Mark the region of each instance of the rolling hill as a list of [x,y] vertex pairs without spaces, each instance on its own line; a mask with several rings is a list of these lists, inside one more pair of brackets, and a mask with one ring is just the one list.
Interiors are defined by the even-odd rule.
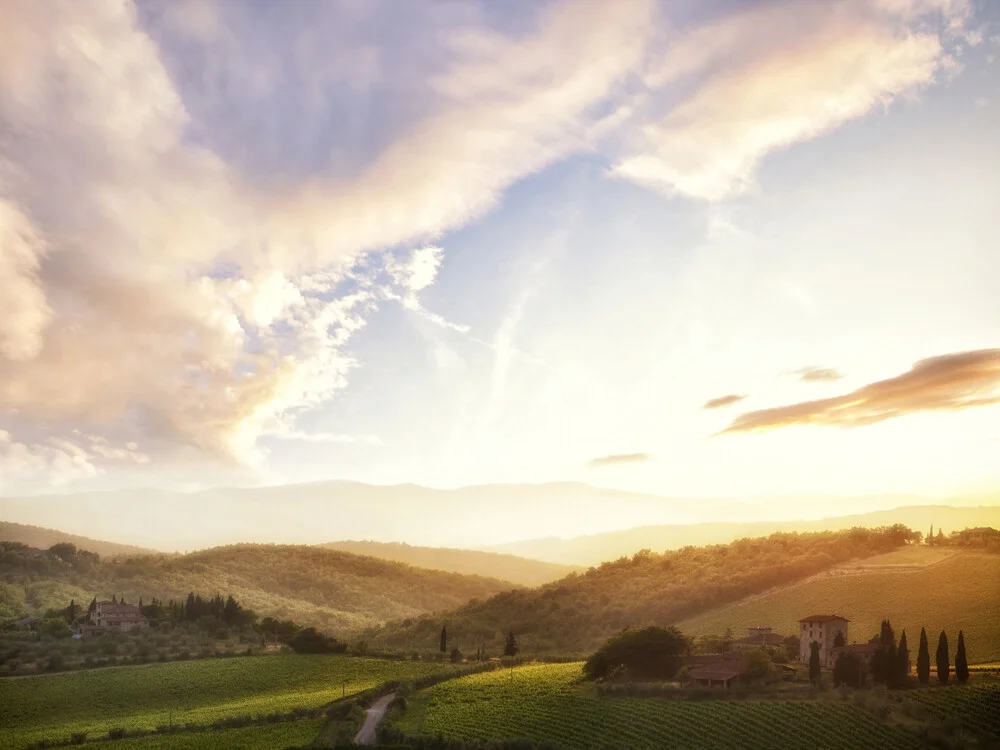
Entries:
[[453,610],[367,630],[362,635],[369,643],[390,648],[427,648],[434,645],[442,624],[447,624],[450,641],[465,651],[485,644],[488,653],[498,654],[507,631],[514,630],[525,654],[582,654],[594,650],[608,637],[629,626],[672,624],[716,607],[804,579],[850,561],[872,557],[905,546],[913,534],[903,526],[871,530],[860,529],[806,534],[776,534],[766,538],[742,539],[727,545],[686,548],[661,554],[642,552],[534,589],[512,590]]
[[776,532],[810,532],[847,529],[854,527],[872,528],[899,523],[926,534],[931,525],[946,532],[974,526],[1000,527],[1000,505],[965,507],[945,505],[920,505],[807,521],[776,521],[730,522],[645,526],[571,538],[541,538],[485,547],[484,549],[569,565],[591,566],[645,549],[660,551],[692,545],[725,544],[740,538],[764,536]]
[[10,549],[0,553],[0,582],[4,591],[0,601],[0,616],[12,617],[28,611],[66,606],[71,599],[87,603],[93,596],[110,597],[113,593],[134,602],[141,598],[180,599],[192,591],[205,595],[231,594],[258,614],[290,619],[342,633],[396,618],[414,617],[424,612],[457,607],[473,599],[484,598],[511,588],[511,584],[496,579],[424,569],[349,553],[303,546],[263,545],[237,545],[210,549],[181,556],[146,556],[98,562],[81,553],[64,560],[47,551]]
[[98,540],[46,528],[0,521],[0,541],[8,541],[17,542],[41,549],[47,549],[55,544],[65,542],[71,543],[80,549],[96,553],[104,557],[118,557],[157,554],[160,553],[156,550],[125,544]]
[[953,647],[959,628],[964,631],[970,662],[1000,662],[1000,555],[922,546],[904,549],[867,559],[860,563],[838,566],[821,574],[723,607],[710,610],[680,621],[677,626],[690,635],[722,634],[728,626],[735,633],[742,633],[744,628],[762,623],[770,625],[779,633],[796,634],[800,618],[811,613],[835,613],[850,619],[848,641],[864,642],[878,633],[881,620],[889,617],[897,634],[906,629],[911,652],[915,654],[920,628],[925,626],[933,647],[941,630],[946,630]]
[[413,546],[405,543],[390,543],[370,541],[341,541],[318,545],[321,547],[403,563],[427,569],[440,570],[469,575],[479,575],[502,579],[520,585],[533,587],[562,578],[574,572],[581,572],[584,568],[534,560],[513,555],[463,549]]

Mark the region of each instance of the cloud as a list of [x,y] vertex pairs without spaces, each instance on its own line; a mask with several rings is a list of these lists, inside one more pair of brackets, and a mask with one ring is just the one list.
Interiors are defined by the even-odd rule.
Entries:
[[628,464],[641,463],[652,460],[652,455],[645,453],[634,453],[630,454],[616,454],[600,457],[593,459],[586,464],[586,468],[598,468]]
[[931,18],[942,17],[946,28],[964,23],[969,13],[968,3],[947,0],[923,2],[856,2],[751,4],[743,11],[677,34],[667,41],[667,53],[650,67],[644,80],[652,90],[684,84],[686,90],[660,119],[648,119],[613,169],[614,174],[666,192],[717,201],[751,188],[758,165],[770,153],[816,137],[930,84],[954,63],[943,46],[943,33],[926,24]]
[[1000,403],[1000,349],[986,349],[943,355],[920,360],[907,372],[892,378],[872,383],[841,396],[749,412],[738,416],[723,433],[745,432],[806,424],[852,427],[862,426],[923,411],[957,410]]
[[719,397],[708,400],[702,407],[704,409],[715,409],[729,406],[739,402],[748,397],[745,395],[733,394],[729,394],[724,396]]
[[[649,32],[653,2],[635,1],[624,11],[601,2],[550,4],[516,32],[502,33],[485,25],[479,11],[421,6],[420,25],[435,45],[396,43],[413,37],[412,13],[392,4],[288,13],[269,25],[231,4],[144,4],[55,0],[44,7],[22,3],[7,14],[0,35],[0,100],[5,134],[0,149],[0,412],[19,455],[79,429],[117,446],[129,443],[155,462],[211,461],[258,464],[266,459],[261,437],[294,433],[297,417],[330,399],[357,366],[349,351],[352,340],[383,301],[396,299],[439,327],[469,330],[421,307],[416,296],[434,281],[443,257],[430,240],[489,211],[507,186],[570,153],[593,146],[605,113],[593,110],[640,61]],[[365,96],[393,103],[398,118],[338,131],[344,98],[357,97],[359,79]],[[419,247],[395,279],[377,256],[366,264],[368,254],[410,243]],[[265,152],[315,167],[279,176],[241,155]],[[369,14],[381,14],[385,25],[372,39]],[[329,37],[351,29],[332,55]],[[93,462],[113,460],[96,449],[86,449]],[[45,474],[44,460],[25,463]],[[302,132],[316,138],[308,145],[297,139]]]
[[799,370],[794,373],[804,382],[824,382],[838,380],[844,376],[834,368],[808,367]]

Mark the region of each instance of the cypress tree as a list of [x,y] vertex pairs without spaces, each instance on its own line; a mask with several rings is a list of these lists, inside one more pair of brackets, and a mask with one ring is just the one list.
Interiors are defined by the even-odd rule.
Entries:
[[909,653],[905,629],[903,629],[897,649],[896,655],[895,682],[898,686],[904,686],[909,676]]
[[946,634],[943,630],[940,635],[936,655],[937,672],[939,681],[943,684],[947,683],[950,675],[949,654],[948,642]]
[[929,678],[930,662],[928,641],[926,631],[923,627],[920,635],[919,648],[917,662],[917,672],[918,680],[925,685],[929,683]]
[[810,646],[809,671],[809,678],[811,683],[818,684],[821,672],[820,653],[819,645],[817,641],[813,641]]
[[929,533],[927,539],[927,545],[934,545],[934,529],[933,524],[931,524]]
[[440,651],[445,654],[447,650],[447,636],[446,627],[447,626],[443,625],[441,630],[440,639]]
[[844,636],[842,631],[838,630],[834,640],[834,647],[837,648],[842,647],[846,645]]
[[964,637],[964,633],[960,630],[958,638],[958,642],[955,660],[955,675],[957,680],[963,684],[968,680],[969,675],[969,671],[966,654],[966,650]]

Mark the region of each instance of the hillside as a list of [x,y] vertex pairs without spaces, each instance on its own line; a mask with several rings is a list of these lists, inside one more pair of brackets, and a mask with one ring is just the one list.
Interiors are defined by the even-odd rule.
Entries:
[[844,563],[881,554],[904,546],[913,534],[903,526],[873,530],[858,529],[810,534],[778,534],[765,538],[740,540],[727,545],[691,547],[658,555],[645,551],[535,589],[504,592],[482,602],[472,602],[454,611],[371,629],[363,634],[371,644],[399,648],[427,648],[435,645],[442,623],[447,623],[450,642],[466,651],[485,644],[488,652],[498,654],[505,631],[514,630],[525,654],[589,652],[623,627],[673,623],[714,607],[802,579]]
[[770,624],[778,633],[795,634],[799,617],[812,612],[834,612],[850,619],[848,641],[864,641],[878,633],[882,618],[890,618],[897,633],[906,628],[911,650],[915,649],[921,626],[925,627],[933,644],[941,630],[946,630],[953,643],[960,628],[964,630],[970,662],[998,662],[1000,656],[1000,555],[943,549],[919,547],[902,550],[866,560],[861,564],[838,566],[820,575],[747,600],[699,614],[677,623],[685,633],[696,635],[722,634],[728,626],[737,634],[750,625]]
[[644,549],[659,551],[692,545],[725,544],[744,537],[757,537],[779,532],[811,532],[847,529],[857,527],[872,528],[899,523],[924,533],[932,526],[947,532],[969,527],[984,526],[1000,527],[1000,505],[968,507],[957,507],[945,505],[903,506],[893,509],[807,521],[781,521],[727,522],[648,526],[571,538],[540,538],[487,547],[485,549],[570,565],[590,566]]
[[40,549],[47,549],[55,544],[66,542],[74,544],[78,548],[97,553],[103,557],[118,557],[157,554],[159,551],[131,545],[98,540],[46,528],[0,521],[0,541],[8,541],[17,542]]
[[407,564],[427,569],[440,570],[469,575],[479,575],[497,578],[521,585],[533,587],[562,578],[574,572],[582,572],[582,567],[562,565],[530,559],[513,555],[463,549],[415,546],[404,543],[390,543],[370,541],[340,541],[318,545],[323,548],[343,551]]
[[240,545],[210,549],[181,556],[148,556],[117,560],[96,561],[83,554],[66,561],[48,552],[15,549],[0,553],[0,580],[4,585],[0,616],[15,616],[23,612],[66,606],[71,598],[85,603],[95,596],[123,596],[130,601],[154,597],[165,600],[184,598],[188,592],[231,594],[259,614],[290,619],[339,632],[369,626],[391,619],[413,617],[425,612],[455,607],[477,598],[485,598],[512,587],[509,583],[490,578],[427,570],[350,553],[300,546]]

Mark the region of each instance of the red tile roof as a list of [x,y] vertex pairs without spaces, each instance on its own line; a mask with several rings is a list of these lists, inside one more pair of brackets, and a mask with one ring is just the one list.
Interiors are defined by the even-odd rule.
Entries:
[[841,620],[846,622],[850,622],[847,618],[835,615],[814,615],[800,619],[799,622],[816,622],[820,623]]

